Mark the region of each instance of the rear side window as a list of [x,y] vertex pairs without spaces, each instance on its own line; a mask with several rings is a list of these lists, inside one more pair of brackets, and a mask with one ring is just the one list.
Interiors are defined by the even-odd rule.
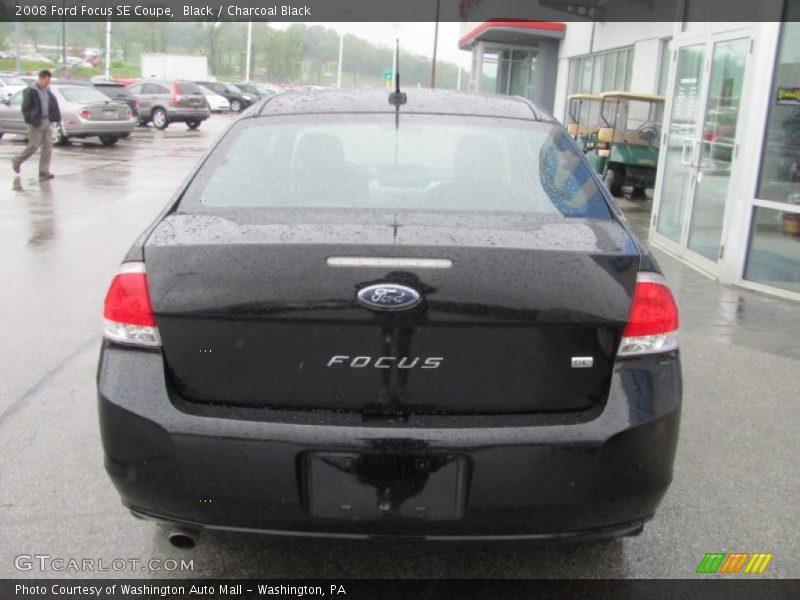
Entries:
[[216,209],[246,208],[301,208],[306,207],[407,210],[513,212],[610,219],[610,213],[598,183],[560,125],[507,119],[401,114],[396,125],[394,114],[372,115],[326,115],[271,117],[242,121],[232,128],[189,186],[181,202],[181,210],[192,212],[212,212]]
[[199,86],[193,83],[185,82],[180,82],[175,84],[176,89],[179,94],[201,94],[202,92]]
[[85,102],[90,102],[105,101],[109,98],[97,90],[90,87],[72,87],[70,88],[60,88],[60,93],[67,101],[80,103]]

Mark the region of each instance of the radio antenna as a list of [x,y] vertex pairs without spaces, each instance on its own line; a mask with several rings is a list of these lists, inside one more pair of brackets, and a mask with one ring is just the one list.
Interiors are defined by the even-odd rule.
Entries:
[[399,112],[399,107],[407,102],[407,94],[401,92],[400,85],[400,69],[399,60],[400,56],[399,51],[399,38],[396,39],[395,60],[396,69],[395,72],[395,88],[394,92],[390,93],[388,99],[390,104],[394,105],[397,111]]

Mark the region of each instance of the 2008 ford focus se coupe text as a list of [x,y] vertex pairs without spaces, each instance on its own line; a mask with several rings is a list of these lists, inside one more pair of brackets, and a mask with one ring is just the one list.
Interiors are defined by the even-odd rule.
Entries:
[[230,125],[162,213],[133,246],[111,284],[104,304],[104,340],[98,374],[99,410],[106,468],[126,506],[136,515],[182,527],[184,543],[202,529],[310,535],[457,538],[591,539],[636,534],[653,514],[670,482],[678,434],[681,397],[677,309],[663,276],[560,124],[523,99],[414,89],[404,98],[380,90],[291,92],[273,96]]

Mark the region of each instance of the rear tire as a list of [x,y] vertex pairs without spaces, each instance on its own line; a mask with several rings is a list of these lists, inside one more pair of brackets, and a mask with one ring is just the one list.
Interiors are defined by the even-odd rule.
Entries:
[[610,166],[607,169],[603,179],[606,186],[611,195],[618,198],[622,193],[623,173],[618,167]]
[[119,137],[112,135],[100,135],[99,138],[102,145],[106,147],[111,147],[115,145],[118,141]]
[[65,146],[69,143],[69,139],[65,134],[62,127],[61,127],[60,123],[52,123],[52,137],[54,146]]
[[190,130],[195,130],[200,126],[201,122],[197,120],[190,120],[186,122],[187,126]]
[[152,111],[151,116],[151,120],[153,124],[157,129],[164,130],[169,126],[166,113],[163,108],[157,108]]

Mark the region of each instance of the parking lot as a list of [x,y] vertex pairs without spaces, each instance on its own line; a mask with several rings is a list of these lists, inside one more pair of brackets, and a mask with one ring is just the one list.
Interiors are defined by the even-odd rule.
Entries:
[[[95,413],[95,370],[100,341],[101,311],[105,290],[128,246],[164,205],[184,175],[232,117],[216,115],[195,132],[178,123],[163,132],[143,127],[111,149],[92,142],[54,150],[52,182],[38,182],[35,158],[24,165],[21,177],[14,177],[9,158],[22,148],[22,141],[6,135],[0,142],[0,254],[2,327],[0,405],[0,577],[57,577],[92,573],[21,571],[14,566],[16,556],[42,554],[68,559],[193,558],[193,572],[124,570],[93,574],[98,576],[155,577],[692,577],[705,552],[769,552],[775,555],[763,577],[800,577],[800,552],[795,524],[800,516],[797,458],[800,447],[800,378],[800,320],[797,305],[718,285],[661,253],[657,255],[676,292],[683,318],[684,413],[674,481],[656,517],[639,537],[597,544],[533,546],[525,543],[466,544],[378,541],[362,542],[259,538],[216,534],[203,536],[194,550],[180,551],[168,545],[164,529],[130,517],[104,473]],[[640,227],[646,218],[636,203],[626,203],[631,221]]]

